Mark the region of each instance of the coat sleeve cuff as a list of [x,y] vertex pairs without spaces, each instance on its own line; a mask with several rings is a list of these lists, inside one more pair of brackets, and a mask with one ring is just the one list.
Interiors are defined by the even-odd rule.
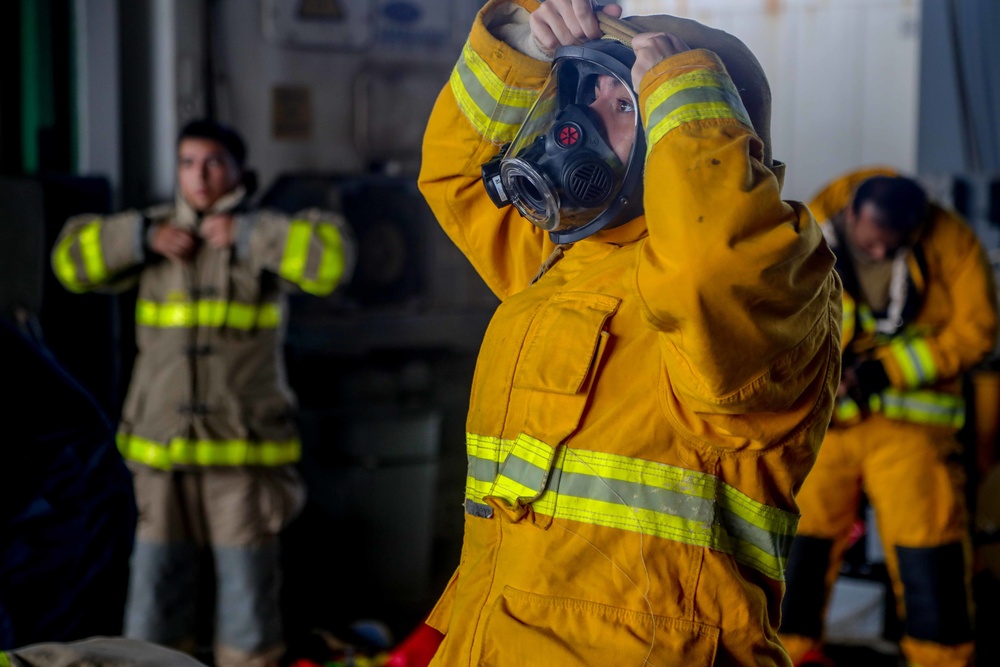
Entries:
[[[516,13],[518,7],[530,13],[538,7],[539,3],[532,0],[516,0],[512,2],[505,0],[494,0],[483,7],[476,19],[469,37],[469,46],[490,68],[507,86],[523,88],[540,88],[551,69],[551,63],[520,52],[515,44],[509,44],[500,39],[491,32],[487,22],[492,21],[502,13]],[[534,44],[529,32],[528,38]]]
[[650,150],[662,138],[671,131],[686,124],[701,121],[719,121],[736,120],[752,131],[753,126],[739,93],[719,57],[713,52],[703,49],[696,49],[671,56],[658,63],[647,72],[640,83],[639,98],[648,140],[647,145]]

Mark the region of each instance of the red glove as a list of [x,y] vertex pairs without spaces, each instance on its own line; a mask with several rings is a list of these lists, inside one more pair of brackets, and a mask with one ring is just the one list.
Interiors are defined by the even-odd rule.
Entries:
[[444,638],[443,634],[425,623],[422,623],[391,652],[384,667],[427,667]]

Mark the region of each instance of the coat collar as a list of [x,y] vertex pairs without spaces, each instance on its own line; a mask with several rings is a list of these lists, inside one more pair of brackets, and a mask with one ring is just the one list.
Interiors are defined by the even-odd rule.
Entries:
[[178,188],[175,194],[176,220],[178,225],[182,227],[193,228],[198,226],[200,219],[206,215],[231,212],[239,206],[247,198],[247,191],[244,185],[240,185],[224,195],[207,210],[199,214],[184,197]]

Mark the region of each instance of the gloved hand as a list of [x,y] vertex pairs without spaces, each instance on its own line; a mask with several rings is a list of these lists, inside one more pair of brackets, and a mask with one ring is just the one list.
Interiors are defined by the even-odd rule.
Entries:
[[444,635],[425,623],[421,623],[404,641],[391,652],[384,667],[427,667],[444,638]]
[[862,419],[869,413],[869,398],[890,385],[889,379],[881,362],[869,359],[850,363],[845,362],[842,372],[842,376],[838,392],[838,399],[850,398],[860,412]]
[[857,380],[858,391],[865,401],[872,395],[880,392],[891,385],[884,366],[880,361],[872,359],[866,359],[857,364],[854,368],[854,372]]

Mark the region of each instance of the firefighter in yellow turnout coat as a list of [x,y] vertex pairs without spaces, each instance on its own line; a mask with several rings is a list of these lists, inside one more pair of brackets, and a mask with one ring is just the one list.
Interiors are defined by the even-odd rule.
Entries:
[[303,485],[293,467],[300,454],[291,394],[284,381],[281,350],[284,290],[297,289],[320,296],[331,293],[350,272],[354,252],[349,230],[337,216],[306,212],[290,219],[276,212],[248,209],[241,179],[245,151],[242,140],[230,129],[210,121],[193,121],[181,131],[178,147],[178,192],[175,204],[107,216],[83,215],[69,219],[53,250],[54,273],[71,292],[122,290],[138,282],[136,329],[138,353],[118,433],[118,446],[134,473],[139,516],[125,627],[128,637],[192,649],[200,549],[211,546],[217,577],[216,661],[218,665],[273,665],[283,651],[278,600],[278,530],[302,506]]
[[[527,16],[560,17],[570,24],[564,45],[601,35],[592,13],[573,24],[574,7],[588,2],[496,1],[485,5],[428,123],[420,186],[443,227],[502,301],[482,343],[467,420],[468,461],[465,537],[460,565],[427,623],[446,635],[431,665],[788,665],[788,657],[776,637],[785,563],[798,518],[794,499],[830,419],[839,372],[840,291],[830,250],[805,206],[780,200],[782,166],[770,160],[766,113],[748,114],[736,88],[759,94],[764,81],[735,86],[727,72],[757,62],[730,36],[674,17],[637,17],[638,32],[669,30],[673,35],[639,34],[634,41],[636,65],[649,68],[636,86],[646,145],[644,213],[562,248],[511,208],[497,209],[484,188],[480,168],[513,139],[554,65],[530,54],[544,41],[517,42],[517,27],[545,23]],[[691,47],[724,41],[729,38],[726,65],[717,53]],[[531,284],[544,260],[547,270]]]
[[905,634],[900,645],[910,664],[925,666],[972,665],[973,647],[968,525],[956,434],[965,419],[960,376],[993,348],[996,320],[992,275],[974,231],[955,216],[927,200],[921,186],[886,169],[866,169],[847,175],[827,186],[810,205],[838,256],[837,268],[844,282],[844,382],[833,422],[816,463],[799,496],[802,518],[789,565],[781,635],[794,659],[820,649],[824,610],[864,491],[872,503]]

